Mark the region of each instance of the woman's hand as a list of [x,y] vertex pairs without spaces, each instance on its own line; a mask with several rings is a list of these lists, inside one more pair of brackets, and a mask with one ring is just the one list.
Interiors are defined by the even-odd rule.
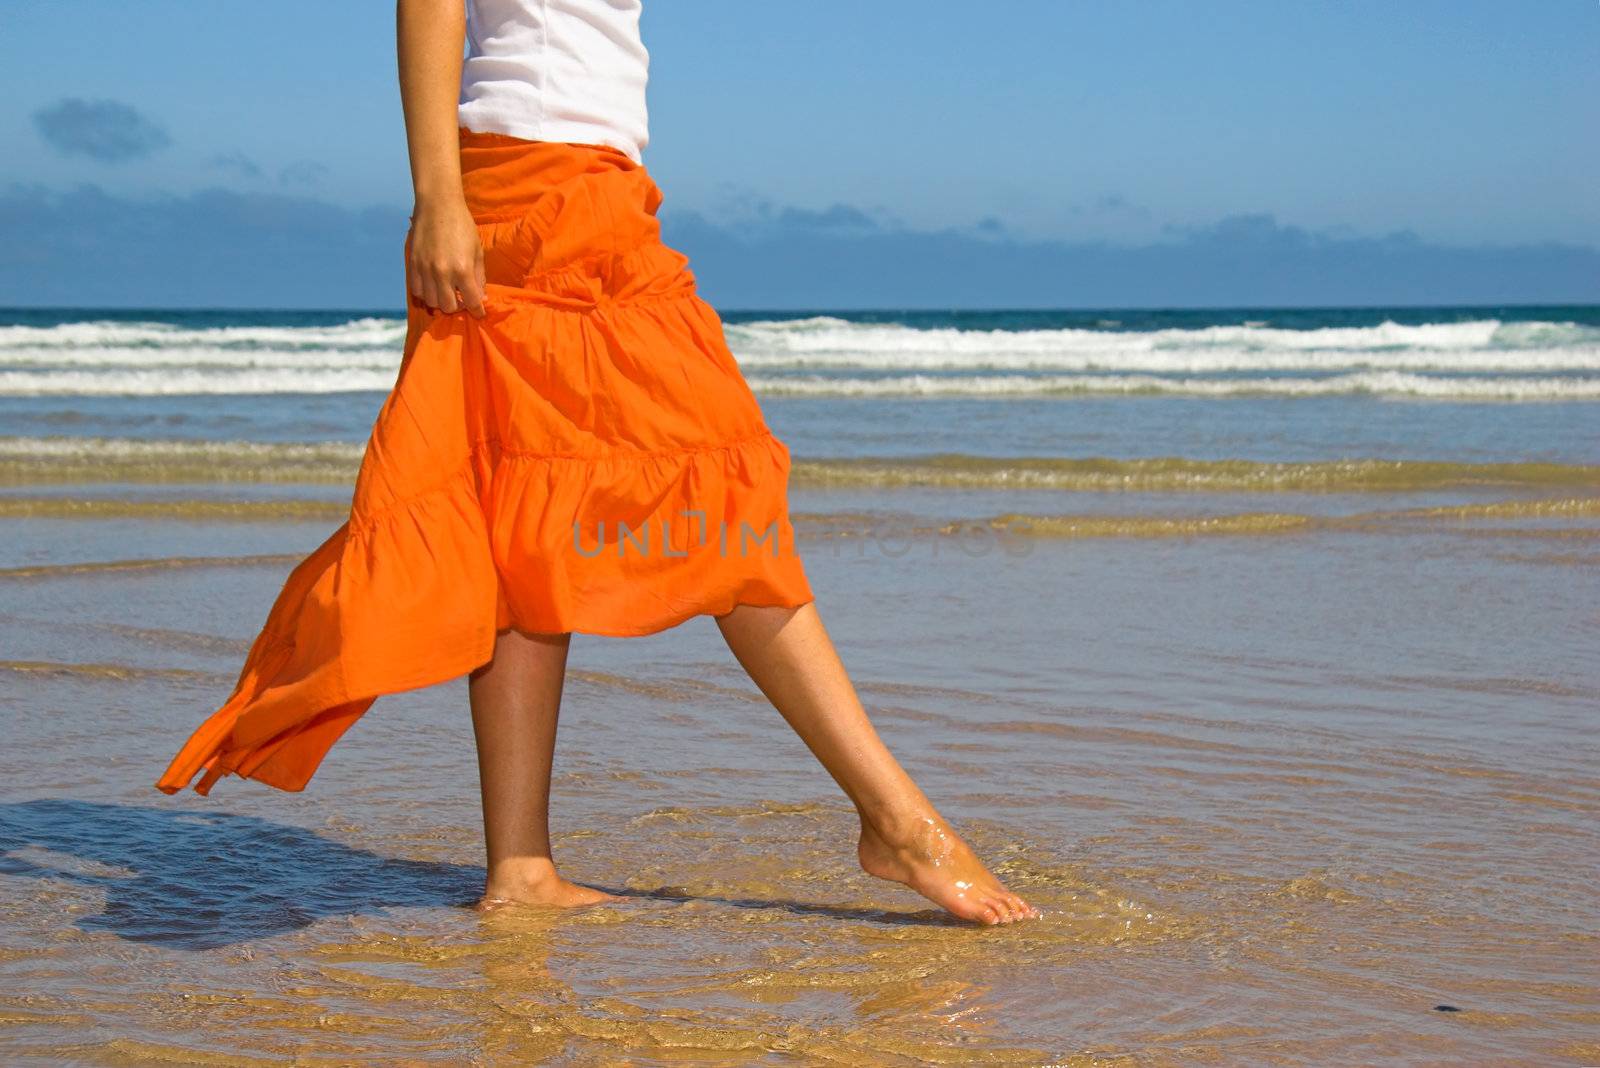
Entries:
[[406,247],[406,280],[409,296],[433,310],[451,314],[464,307],[482,319],[485,276],[482,243],[464,197],[459,161],[458,102],[465,35],[465,0],[397,0],[396,13],[398,71],[415,198]]
[[432,311],[453,313],[464,307],[480,320],[486,314],[483,305],[485,280],[484,257],[479,231],[463,199],[435,206],[421,207],[413,214],[406,268],[408,292]]

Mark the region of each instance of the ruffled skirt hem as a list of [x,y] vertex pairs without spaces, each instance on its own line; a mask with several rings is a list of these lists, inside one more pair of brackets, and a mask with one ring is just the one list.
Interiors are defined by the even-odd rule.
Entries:
[[[250,652],[233,695],[188,740],[155,785],[167,795],[181,791],[203,770],[194,790],[203,795],[227,773],[290,791],[303,790],[329,749],[378,697],[450,681],[490,661],[497,633],[513,629],[533,633],[636,637],[659,633],[702,615],[721,616],[741,606],[795,608],[813,601],[785,514],[760,530],[745,524],[719,537],[694,517],[674,532],[670,514],[705,511],[675,506],[705,501],[680,495],[684,486],[712,484],[734,470],[753,480],[740,485],[782,485],[788,451],[769,433],[741,443],[632,460],[610,460],[611,476],[598,476],[591,461],[569,457],[507,456],[487,442],[454,477],[378,514],[345,522],[292,572]],[[537,516],[524,503],[540,486],[589,487],[617,478],[619,469],[635,480],[648,468],[663,519],[653,545],[648,524],[584,538],[578,529],[571,550],[534,551],[520,564],[517,581],[505,581],[494,558],[492,530],[497,526],[539,539]],[[486,515],[478,489],[484,468],[509,510],[501,519]],[[628,578],[613,569],[621,564],[638,572]]]

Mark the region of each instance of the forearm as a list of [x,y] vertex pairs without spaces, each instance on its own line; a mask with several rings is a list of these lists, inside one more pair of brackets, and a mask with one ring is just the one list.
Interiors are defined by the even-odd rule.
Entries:
[[416,207],[462,198],[458,135],[458,107],[465,31],[464,0],[396,0],[396,22],[399,83],[406,131]]

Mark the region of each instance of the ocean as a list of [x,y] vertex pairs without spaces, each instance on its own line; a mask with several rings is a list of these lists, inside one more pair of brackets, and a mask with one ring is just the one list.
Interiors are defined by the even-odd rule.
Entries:
[[793,461],[790,505],[820,610],[884,740],[981,857],[1046,917],[1000,929],[965,928],[854,867],[853,809],[735,664],[706,618],[646,639],[575,639],[555,765],[555,854],[568,877],[630,896],[627,905],[552,915],[481,915],[464,908],[483,876],[474,758],[463,681],[382,698],[297,795],[226,778],[211,797],[159,795],[152,784],[190,730],[222,702],[287,570],[343,520],[363,444],[398,368],[405,320],[389,311],[0,310],[0,948],[0,1052],[8,1062],[832,1064],[1600,1064],[1600,654],[1600,306],[1502,307],[724,313],[727,341]]

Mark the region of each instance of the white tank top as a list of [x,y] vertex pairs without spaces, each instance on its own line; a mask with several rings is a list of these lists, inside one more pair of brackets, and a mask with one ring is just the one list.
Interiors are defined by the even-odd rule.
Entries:
[[468,52],[464,59],[458,109],[459,125],[475,131],[500,133],[524,139],[610,145],[638,162],[648,139],[646,88],[649,57],[640,37],[641,0],[465,0]]

